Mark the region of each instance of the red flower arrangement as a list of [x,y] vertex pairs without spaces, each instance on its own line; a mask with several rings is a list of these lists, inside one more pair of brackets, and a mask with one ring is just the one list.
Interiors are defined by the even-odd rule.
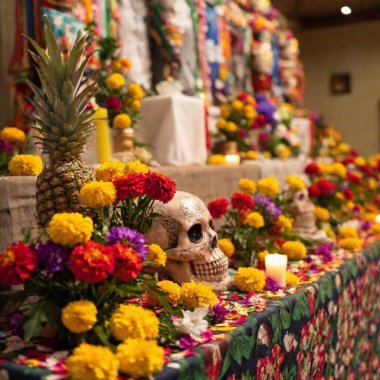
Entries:
[[321,193],[317,186],[315,185],[311,185],[308,189],[309,195],[312,197],[318,197],[322,194]]
[[329,195],[336,189],[336,185],[328,180],[323,178],[317,181],[316,184],[317,187],[320,192],[321,195]]
[[129,247],[121,244],[116,244],[112,246],[114,252],[115,264],[114,275],[122,281],[127,283],[135,279],[139,274],[142,268],[142,261],[140,257],[136,251]]
[[352,190],[347,188],[343,190],[343,193],[346,199],[352,201],[354,198],[354,194]]
[[69,259],[68,266],[76,279],[89,283],[97,283],[106,279],[114,270],[114,253],[113,248],[93,241],[88,241],[85,245],[77,246],[72,252]]
[[228,207],[229,203],[227,199],[223,198],[218,198],[213,201],[209,202],[207,207],[212,217],[212,218],[217,219],[221,218],[222,216],[226,214]]
[[117,195],[118,200],[124,200],[129,197],[134,199],[145,194],[145,189],[146,177],[144,174],[136,173],[131,173],[126,176],[118,177],[113,180],[113,183],[116,189]]
[[8,249],[0,254],[0,283],[7,286],[18,285],[22,284],[30,277],[37,266],[38,260],[37,252],[30,247],[20,242],[18,242],[9,247]]
[[353,184],[360,184],[361,180],[361,177],[357,174],[351,172],[347,172],[347,180]]
[[313,162],[311,163],[309,163],[305,168],[305,173],[309,175],[316,175],[320,174],[320,168],[318,164]]
[[168,177],[161,173],[152,172],[148,172],[145,176],[146,176],[145,181],[145,194],[155,200],[160,201],[163,203],[167,203],[173,198],[176,191],[176,183],[168,178]]
[[231,198],[231,201],[232,207],[239,211],[244,211],[252,209],[254,205],[253,197],[243,193],[234,193]]

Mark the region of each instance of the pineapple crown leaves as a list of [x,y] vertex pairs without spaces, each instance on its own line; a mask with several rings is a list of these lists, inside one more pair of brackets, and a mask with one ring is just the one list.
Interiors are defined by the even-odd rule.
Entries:
[[88,46],[87,36],[78,35],[65,59],[58,47],[52,28],[45,16],[44,23],[44,28],[46,44],[46,51],[40,47],[36,41],[29,37],[25,36],[36,52],[28,50],[35,64],[41,83],[41,89],[28,80],[28,84],[34,95],[34,100],[30,101],[35,107],[37,115],[31,118],[38,124],[34,127],[42,136],[37,137],[40,141],[43,151],[53,158],[60,159],[76,156],[80,156],[92,131],[93,125],[92,116],[94,111],[85,107],[95,92],[97,86],[96,82],[91,83],[88,79],[82,84],[84,72],[94,52],[85,57]]

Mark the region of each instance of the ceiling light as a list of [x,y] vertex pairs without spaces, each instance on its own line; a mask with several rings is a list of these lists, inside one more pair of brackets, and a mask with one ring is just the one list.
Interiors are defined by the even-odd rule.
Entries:
[[347,15],[351,14],[352,11],[350,7],[346,6],[344,6],[341,8],[341,12],[343,15]]

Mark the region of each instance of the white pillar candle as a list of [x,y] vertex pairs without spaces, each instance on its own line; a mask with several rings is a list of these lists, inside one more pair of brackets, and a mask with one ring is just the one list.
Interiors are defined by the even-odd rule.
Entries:
[[380,214],[378,214],[375,219],[376,223],[380,223]]
[[286,279],[287,259],[286,255],[279,254],[267,254],[265,257],[265,266],[267,275],[278,282],[281,287],[286,287]]
[[231,166],[235,165],[239,165],[240,163],[240,156],[237,154],[228,154],[226,155],[225,156],[225,161],[226,165],[231,165]]

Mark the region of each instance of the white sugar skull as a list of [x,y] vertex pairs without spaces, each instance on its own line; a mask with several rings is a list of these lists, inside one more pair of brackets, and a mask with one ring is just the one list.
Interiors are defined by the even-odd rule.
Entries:
[[290,205],[290,212],[294,220],[293,224],[293,228],[296,233],[313,233],[317,230],[315,222],[314,210],[315,208],[309,197],[307,189],[294,191],[292,201]]
[[217,234],[214,229],[211,216],[207,208],[201,199],[189,193],[178,191],[170,202],[166,204],[156,202],[153,210],[161,215],[154,220],[151,230],[146,236],[148,243],[157,243],[167,252],[167,262],[164,271],[160,274],[164,277],[169,278],[179,283],[188,282],[192,280],[210,285],[216,290],[224,290],[231,281],[227,271],[228,267],[228,260],[219,248]]

